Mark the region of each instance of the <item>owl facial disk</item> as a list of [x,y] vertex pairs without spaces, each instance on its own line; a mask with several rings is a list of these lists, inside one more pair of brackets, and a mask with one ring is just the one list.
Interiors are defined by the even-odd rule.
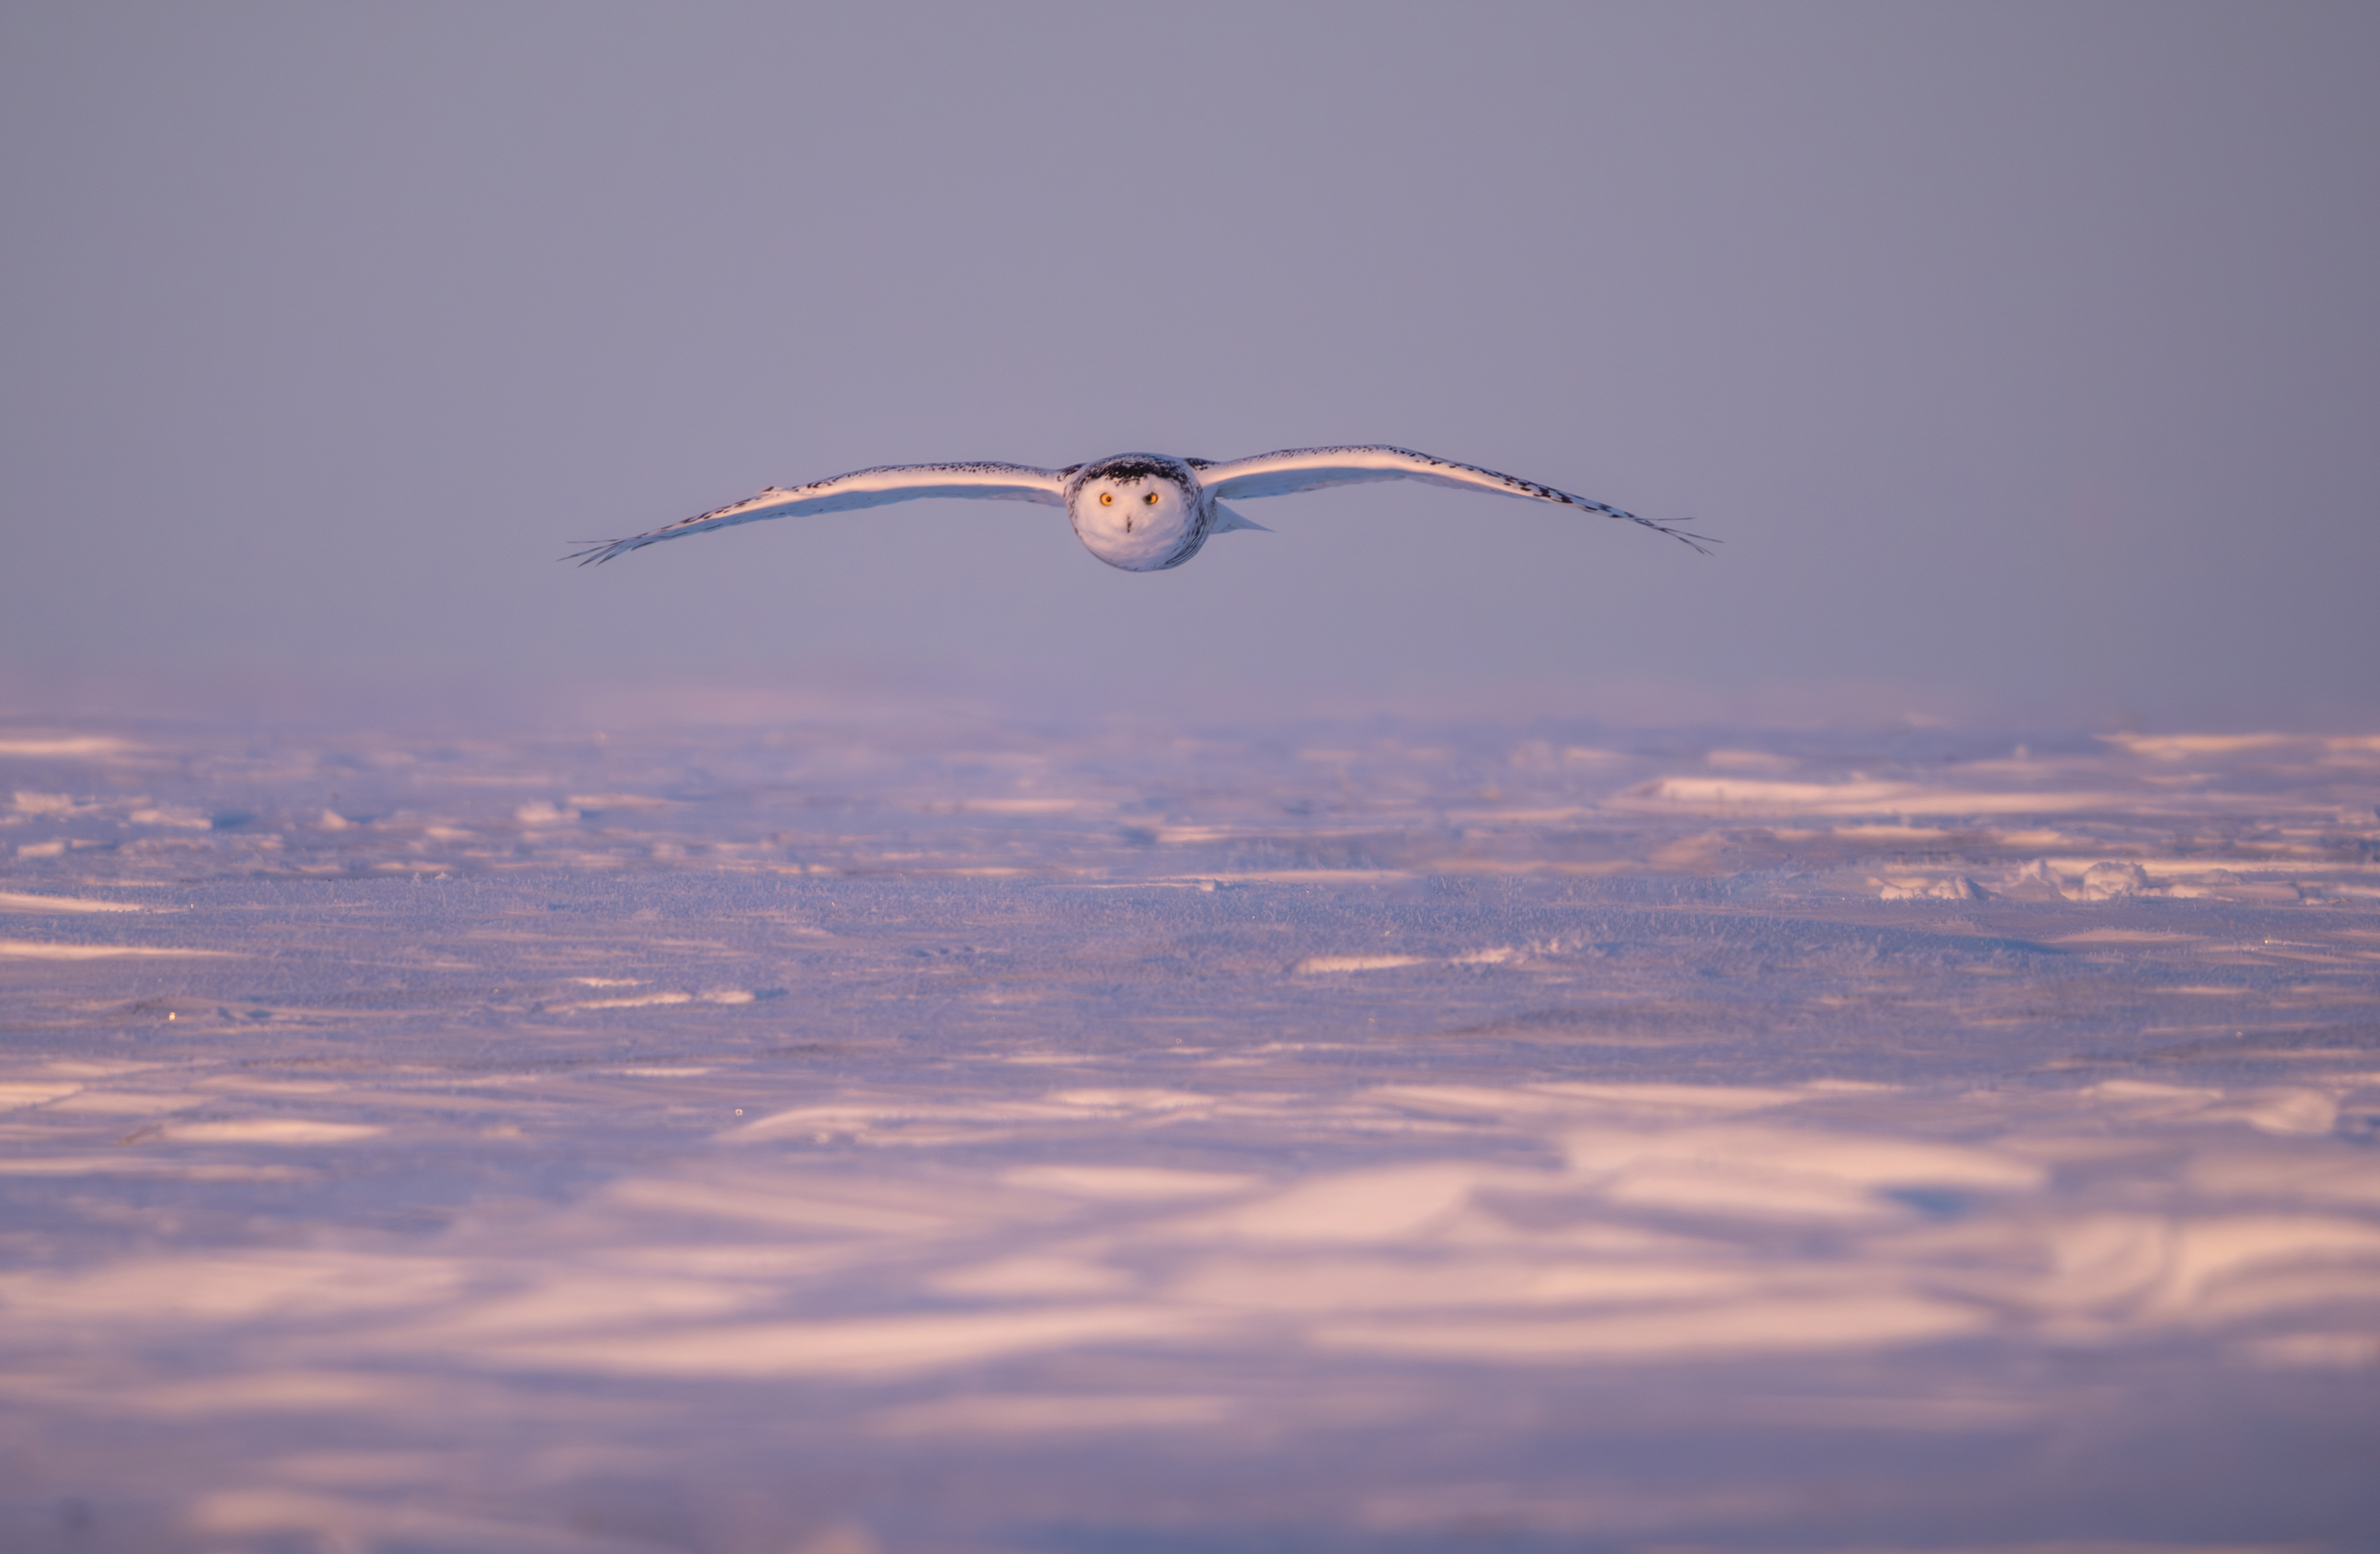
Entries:
[[1197,550],[1206,531],[1201,492],[1194,471],[1183,461],[1160,455],[1125,455],[1083,466],[1070,476],[1066,507],[1079,539],[1100,559],[1125,570],[1151,571],[1180,565]]

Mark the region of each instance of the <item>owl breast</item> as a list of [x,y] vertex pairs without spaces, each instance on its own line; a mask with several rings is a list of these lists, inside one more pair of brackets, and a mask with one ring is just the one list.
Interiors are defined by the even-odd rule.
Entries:
[[1114,567],[1137,572],[1161,570],[1181,565],[1196,554],[1208,535],[1210,506],[1192,468],[1184,461],[1164,455],[1132,454],[1099,460],[1077,468],[1067,479],[1065,505],[1077,537],[1095,556]]

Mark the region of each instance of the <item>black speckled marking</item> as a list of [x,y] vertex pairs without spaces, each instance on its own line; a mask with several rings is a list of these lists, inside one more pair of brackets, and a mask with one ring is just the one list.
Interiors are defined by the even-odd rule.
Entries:
[[1187,462],[1163,455],[1126,454],[1095,461],[1080,467],[1078,484],[1102,479],[1123,482],[1150,479],[1161,479],[1186,485],[1182,477]]

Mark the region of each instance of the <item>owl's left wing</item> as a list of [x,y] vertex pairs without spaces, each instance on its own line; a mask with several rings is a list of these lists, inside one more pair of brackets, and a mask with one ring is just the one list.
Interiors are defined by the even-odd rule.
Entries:
[[1705,538],[1589,499],[1489,469],[1444,460],[1411,450],[1385,445],[1361,445],[1283,450],[1199,468],[1200,484],[1222,500],[1265,497],[1378,480],[1406,480],[1515,498],[1566,505],[1647,527],[1702,552]]

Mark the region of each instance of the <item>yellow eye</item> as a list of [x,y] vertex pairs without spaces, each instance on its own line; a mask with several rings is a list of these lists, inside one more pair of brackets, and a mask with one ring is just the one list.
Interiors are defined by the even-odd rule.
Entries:
[[1102,505],[1112,505],[1114,498],[1112,492],[1102,492],[1099,496],[1099,501]]
[[1159,500],[1159,494],[1153,491],[1145,494],[1143,500],[1146,504],[1155,505]]

